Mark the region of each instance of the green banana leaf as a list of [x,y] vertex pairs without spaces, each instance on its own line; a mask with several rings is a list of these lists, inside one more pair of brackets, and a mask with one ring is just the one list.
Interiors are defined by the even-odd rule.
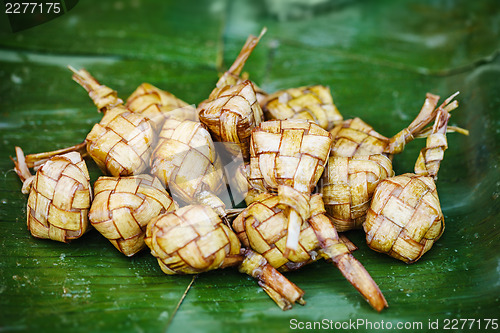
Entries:
[[[453,329],[461,331],[497,330],[500,311],[499,201],[500,83],[500,4],[496,1],[399,1],[255,0],[178,1],[128,0],[104,1],[87,0],[65,7],[65,13],[45,23],[13,33],[8,18],[2,11],[0,24],[0,332],[279,332],[324,329],[366,333],[383,328],[420,332]],[[84,91],[71,78],[67,65],[87,69],[101,82],[117,90],[124,99],[140,84],[147,81],[195,105],[207,97],[221,72],[229,67],[249,34],[258,34],[264,26],[268,29],[244,69],[266,92],[316,83],[330,86],[336,105],[346,119],[359,116],[382,134],[390,137],[409,124],[422,105],[427,91],[446,97],[458,90],[460,107],[452,113],[451,124],[469,129],[470,136],[451,133],[437,184],[446,224],[445,234],[423,258],[411,266],[368,249],[361,231],[346,233],[359,248],[354,254],[376,280],[390,307],[377,314],[331,264],[320,261],[285,275],[305,291],[306,305],[282,312],[253,279],[230,268],[193,276],[168,276],[162,273],[155,259],[146,250],[130,259],[121,254],[95,230],[69,244],[32,238],[25,225],[27,197],[21,193],[21,185],[8,156],[15,156],[14,146],[21,146],[29,154],[80,144],[100,116]],[[393,161],[396,173],[410,172],[425,140],[415,140]],[[88,162],[93,182],[99,175],[98,167]]]

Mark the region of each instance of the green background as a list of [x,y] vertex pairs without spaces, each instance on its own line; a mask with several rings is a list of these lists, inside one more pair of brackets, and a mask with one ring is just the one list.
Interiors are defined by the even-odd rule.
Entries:
[[[290,320],[347,322],[362,319],[376,323],[421,322],[426,332],[429,321],[439,320],[441,330],[445,319],[499,319],[500,305],[499,207],[500,59],[500,3],[496,1],[347,1],[302,0],[218,1],[88,0],[79,2],[71,11],[45,24],[16,33],[10,32],[6,16],[0,15],[0,115],[0,331],[5,332],[285,332],[291,330]],[[165,276],[147,251],[127,259],[94,230],[70,245],[32,238],[26,228],[26,198],[9,159],[17,144],[30,154],[80,143],[100,117],[84,90],[72,81],[67,65],[86,69],[125,98],[144,81],[169,91],[189,103],[197,104],[209,95],[219,74],[230,65],[249,34],[258,34],[263,26],[269,28],[244,69],[267,92],[310,84],[329,85],[336,104],[346,119],[359,116],[385,136],[392,136],[410,122],[421,107],[427,91],[446,97],[459,89],[460,108],[453,112],[451,123],[471,130],[468,137],[451,133],[437,184],[446,223],[446,233],[420,261],[410,266],[367,249],[361,231],[347,234],[360,248],[353,254],[361,261],[382,289],[390,307],[379,314],[374,311],[330,263],[318,262],[286,276],[304,290],[307,304],[283,313],[251,278],[229,269],[193,276]],[[424,140],[417,140],[393,161],[396,173],[410,172]],[[100,173],[89,161],[93,181]],[[352,331],[371,331],[364,326]]]

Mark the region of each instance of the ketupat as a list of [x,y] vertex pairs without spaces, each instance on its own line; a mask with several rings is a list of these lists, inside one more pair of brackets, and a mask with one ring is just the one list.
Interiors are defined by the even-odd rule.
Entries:
[[24,159],[24,153],[20,147],[16,147],[15,171],[23,182],[23,193],[29,193],[27,205],[27,225],[28,229],[34,237],[54,240],[67,243],[80,237],[89,230],[88,212],[90,208],[92,197],[89,174],[85,162],[78,152],[72,152],[52,157],[37,169],[36,175],[32,176]]
[[[320,258],[324,258],[333,262],[352,285],[358,290],[374,309],[380,311],[388,305],[379,288],[365,269],[350,253],[349,249],[340,239],[334,227],[325,215],[321,195],[305,196],[306,202],[300,198],[298,202],[283,189],[287,186],[281,186],[278,195],[263,193],[233,221],[233,228],[244,246],[249,247],[264,256],[271,265],[281,271],[295,270]],[[286,239],[289,235],[286,210],[298,210],[297,215],[303,216],[303,222],[301,223],[297,249],[289,254],[286,245]]]
[[342,232],[354,229],[361,229],[375,189],[382,180],[393,175],[392,163],[389,158],[382,154],[376,154],[372,155],[357,155],[350,157],[330,156],[319,184],[319,190],[323,197],[325,207],[327,214],[331,219],[338,232]]
[[248,178],[253,187],[262,191],[276,192],[279,185],[288,185],[304,193],[312,193],[323,171],[326,164],[332,139],[330,134],[315,123],[302,119],[274,120],[263,122],[252,131],[250,153],[251,151],[250,167]]
[[449,98],[439,107],[431,133],[427,138],[426,147],[422,149],[415,165],[415,173],[409,173],[387,178],[380,183],[375,190],[363,227],[366,234],[366,242],[371,249],[381,252],[407,263],[413,263],[422,257],[441,236],[444,231],[444,219],[439,200],[435,183],[440,163],[447,148],[446,134],[448,121],[450,116],[448,112],[456,107],[456,102],[450,102],[454,95]]
[[334,103],[329,88],[321,85],[315,85],[288,89],[275,92],[267,96],[262,103],[262,109],[267,120],[276,119],[306,119],[316,123],[326,130],[330,130],[335,126],[341,123],[343,118]]
[[145,242],[151,250],[152,255],[156,257],[163,272],[167,274],[196,274],[222,268],[237,266],[241,272],[249,275],[257,279],[259,284],[274,301],[284,310],[290,309],[294,303],[305,304],[303,298],[304,292],[292,283],[267,263],[266,259],[249,249],[242,249],[239,240],[232,230],[225,224],[216,212],[209,207],[202,205],[189,205],[172,212],[163,214],[152,220],[147,227]]
[[240,154],[246,162],[249,158],[249,153],[250,137],[252,129],[261,123],[263,116],[261,108],[258,102],[252,82],[248,79],[221,92],[216,99],[205,103],[198,109],[200,121],[207,126],[214,140],[224,142],[224,146],[231,156],[236,156]]
[[144,238],[147,225],[153,218],[161,214],[177,209],[177,205],[168,194],[159,180],[147,174],[127,177],[110,177],[102,176],[94,183],[94,198],[89,213],[89,220],[93,227],[105,237],[121,252],[127,256],[133,256],[145,247]]
[[226,217],[225,203],[217,196],[226,186],[220,158],[216,150],[210,134],[202,123],[186,120],[182,121],[167,118],[160,133],[159,141],[152,155],[151,162],[151,173],[160,179],[169,190],[174,199],[189,204],[198,203],[210,206],[222,217]]

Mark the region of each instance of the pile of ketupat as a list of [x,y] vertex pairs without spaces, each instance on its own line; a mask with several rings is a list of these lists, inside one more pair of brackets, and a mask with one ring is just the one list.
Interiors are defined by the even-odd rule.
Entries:
[[[93,128],[81,144],[51,152],[25,155],[20,147],[16,147],[15,170],[23,182],[22,192],[28,194],[27,215],[28,229],[34,237],[69,242],[82,236],[93,227],[126,256],[131,256],[148,247],[165,274],[194,274],[232,266],[253,277],[281,309],[289,309],[296,303],[305,304],[303,291],[281,274],[323,258],[332,262],[375,310],[380,311],[388,305],[378,286],[358,260],[350,253],[357,248],[340,232],[363,228],[369,248],[409,263],[417,261],[444,232],[444,222],[435,185],[440,162],[447,147],[446,132],[452,131],[467,134],[466,130],[448,125],[451,111],[459,105],[453,95],[438,106],[439,96],[427,94],[423,107],[410,125],[391,138],[384,137],[359,118],[344,120],[334,103],[329,88],[319,85],[287,89],[268,94],[242,74],[243,66],[265,32],[265,28],[258,37],[250,36],[233,64],[220,78],[208,98],[195,107],[148,83],[140,85],[125,102],[118,97],[117,92],[100,83],[85,70],[71,68],[74,80],[86,90],[103,117]],[[416,137],[427,137],[427,142],[416,162],[415,173],[395,176],[392,167],[392,158]],[[237,183],[230,190],[242,194],[246,208],[227,207],[221,196],[229,188],[230,178]],[[104,173],[92,186],[84,157],[90,157]],[[224,166],[237,161],[237,172],[229,177]]]

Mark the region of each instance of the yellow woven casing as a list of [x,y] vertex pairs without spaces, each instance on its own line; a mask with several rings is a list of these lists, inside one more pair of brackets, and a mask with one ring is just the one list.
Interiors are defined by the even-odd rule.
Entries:
[[393,175],[392,164],[389,158],[381,154],[374,155],[357,155],[353,157],[346,157],[330,156],[326,167],[319,184],[320,192],[322,193],[326,211],[331,218],[338,232],[342,232],[354,229],[360,229],[365,219],[370,202],[376,187],[382,180]]
[[256,190],[276,192],[279,185],[287,185],[305,193],[310,193],[315,187],[323,172],[329,153],[332,140],[330,133],[323,129],[318,125],[305,119],[291,119],[287,120],[274,120],[263,122],[252,131],[250,153],[250,170],[248,176],[249,181]]
[[434,180],[430,177],[411,174],[405,174],[383,180],[376,189],[363,226],[366,233],[367,244],[373,249],[408,263],[412,263],[416,261],[431,248],[434,243],[442,234],[444,230],[444,221]]
[[326,130],[330,130],[336,125],[342,122],[343,118],[334,103],[329,88],[321,85],[314,85],[288,89],[276,92],[267,96],[263,102],[263,108],[265,119],[306,119],[316,123]]
[[87,150],[89,154],[104,173],[115,177],[124,176],[130,176],[136,174],[141,174],[148,166],[152,148],[154,146],[156,137],[152,126],[147,118],[138,114],[130,112],[124,106],[118,106],[107,111],[101,121],[93,127],[91,131],[87,136]]
[[331,151],[331,155],[334,156],[351,157],[357,155],[370,155],[383,153],[389,141],[389,139],[379,134],[369,125],[359,118],[355,118],[346,120],[333,128],[330,132],[332,134],[333,140]]
[[32,183],[27,205],[27,225],[33,237],[50,239],[62,242],[69,242],[80,237],[89,229],[88,214],[92,197],[91,187],[89,181],[90,177],[85,163],[78,152],[73,152],[62,155],[54,156],[49,160],[38,170]]
[[225,225],[215,211],[205,205],[190,205],[168,213],[163,214],[153,219],[147,228],[145,241],[151,252],[157,259],[162,270],[167,274],[195,274],[216,269],[223,266],[225,260],[232,256],[239,255],[241,246],[239,241],[234,232]]
[[89,214],[89,219],[92,225],[120,251],[127,256],[131,256],[137,253],[145,247],[144,238],[147,224],[156,216],[176,209],[177,205],[170,197],[159,180],[146,174],[129,177],[101,177],[94,183],[94,190],[95,196]]
[[131,111],[142,115],[152,121],[153,126],[156,130],[160,130],[165,120],[172,117],[180,120],[189,119],[194,121],[197,120],[197,114],[195,108],[190,106],[185,102],[168,92],[158,88],[148,83],[143,83],[130,95],[126,102],[126,107]]
[[280,199],[278,195],[274,195],[267,193],[263,193],[238,216],[233,222],[233,228],[243,245],[252,249],[264,256],[269,263],[271,265],[280,271],[288,271],[297,269],[315,260],[319,259],[319,242],[313,230],[305,220],[301,225],[297,250],[287,254],[287,248],[286,250],[288,218],[280,205]]
[[151,173],[155,175],[168,187],[175,200],[179,198],[189,204],[197,202],[202,191],[209,191],[216,194],[225,186],[221,162],[209,133],[203,124],[187,120],[181,121],[174,119],[167,119],[160,134],[160,140],[153,154],[151,161]]

